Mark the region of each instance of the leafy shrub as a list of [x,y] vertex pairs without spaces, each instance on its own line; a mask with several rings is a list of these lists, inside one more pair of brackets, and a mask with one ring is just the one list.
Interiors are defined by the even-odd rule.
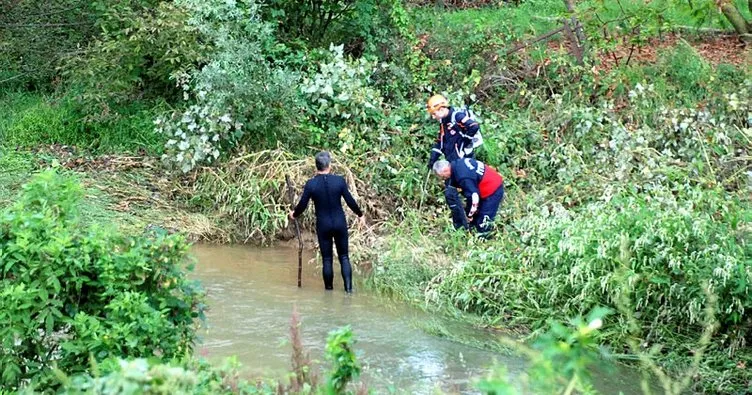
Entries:
[[267,19],[275,21],[278,25],[279,34],[288,41],[293,41],[297,39],[309,42],[315,45],[323,43],[329,32],[339,26],[342,22],[350,19],[355,10],[354,5],[358,2],[354,0],[322,0],[308,1],[294,0],[286,1],[276,0],[271,1]]
[[190,15],[187,23],[198,31],[215,48],[204,67],[175,75],[178,85],[183,91],[186,107],[158,119],[156,130],[167,135],[166,155],[162,158],[186,172],[200,164],[212,162],[222,154],[247,143],[257,149],[268,147],[290,134],[292,115],[296,109],[294,84],[297,80],[296,74],[269,64],[262,50],[272,42],[270,27],[259,19],[259,4],[252,0],[244,0],[236,2],[184,0],[177,3]]
[[338,147],[340,151],[345,152],[359,146],[363,139],[370,143],[378,143],[378,134],[382,135],[387,127],[383,110],[384,103],[380,93],[368,84],[375,65],[363,59],[346,61],[342,46],[331,46],[329,50],[331,57],[327,62],[322,62],[317,72],[309,78],[304,78],[300,89],[306,100],[309,117],[313,127],[320,131],[310,136],[310,143],[327,146],[336,142],[341,142]]
[[337,330],[330,332],[327,339],[326,351],[328,358],[332,360],[333,364],[333,369],[327,380],[328,393],[340,394],[344,393],[347,386],[352,380],[357,379],[360,374],[360,366],[356,359],[355,353],[353,347],[355,341],[350,327],[346,326]]
[[176,112],[168,119],[158,118],[155,122],[157,133],[167,134],[170,138],[165,145],[165,149],[168,153],[163,154],[163,160],[170,160],[175,162],[183,172],[188,172],[196,166],[203,163],[210,163],[218,158],[224,150],[223,143],[226,145],[235,143],[242,134],[242,123],[233,121],[231,114],[209,106],[192,105],[181,114]]
[[3,368],[0,382],[7,388],[19,388],[24,384],[49,386],[51,366],[55,365],[67,372],[81,372],[88,368],[90,355],[99,360],[114,356],[173,358],[190,352],[195,338],[196,318],[203,318],[202,295],[197,285],[186,278],[184,265],[188,246],[182,237],[155,233],[143,237],[121,238],[98,227],[84,227],[79,220],[78,212],[82,191],[76,181],[49,170],[38,175],[24,187],[20,198],[0,216],[0,323],[0,364]]
[[127,1],[97,3],[102,16],[97,23],[104,33],[88,47],[87,56],[70,58],[66,65],[67,74],[71,76],[71,83],[89,120],[109,120],[119,116],[119,107],[135,98],[150,97],[159,97],[169,100],[179,97],[180,92],[171,81],[171,76],[178,72],[187,70],[201,63],[209,49],[196,27],[186,22],[189,17],[186,9],[173,2],[150,0],[131,0]]
[[[476,388],[489,395],[528,393],[569,393],[573,391],[584,393],[597,393],[591,386],[591,372],[597,362],[602,364],[609,357],[598,344],[597,335],[603,324],[604,317],[610,312],[606,309],[596,308],[584,319],[580,316],[571,319],[565,324],[553,319],[548,322],[545,332],[534,341],[531,347],[514,340],[506,339],[505,343],[529,359],[531,363],[526,373],[517,378],[518,385],[511,384],[507,378],[506,369],[502,366],[493,366],[487,376],[476,380]],[[520,390],[520,385],[524,390]]]
[[272,0],[264,11],[264,19],[275,25],[275,32],[281,41],[297,49],[314,49],[327,46],[333,43],[344,45],[346,53],[357,57],[365,55],[376,56],[385,55],[395,47],[395,28],[393,14],[397,9],[404,10],[401,2],[393,0],[321,0],[311,1],[289,0]]

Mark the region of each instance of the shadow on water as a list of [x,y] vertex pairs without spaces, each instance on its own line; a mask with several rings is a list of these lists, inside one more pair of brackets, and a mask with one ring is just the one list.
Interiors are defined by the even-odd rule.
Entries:
[[[306,262],[313,257],[310,252],[304,253],[303,288],[296,288],[297,250],[284,248],[265,249],[234,246],[196,245],[192,251],[198,261],[194,276],[201,280],[208,293],[207,329],[201,332],[202,342],[198,346],[199,353],[214,362],[235,354],[243,364],[247,375],[281,377],[290,367],[289,325],[292,309],[296,305],[301,317],[303,342],[314,360],[323,362],[326,337],[329,331],[345,325],[351,325],[357,341],[358,357],[364,368],[363,377],[370,386],[383,389],[392,387],[403,393],[432,393],[437,387],[454,392],[472,393],[472,378],[483,375],[494,360],[506,366],[510,378],[520,377],[525,369],[525,361],[521,358],[481,349],[431,335],[420,329],[425,323],[436,322],[437,317],[403,304],[387,300],[357,287],[353,296],[344,293],[338,267],[335,261],[335,291],[324,291],[319,267]],[[604,393],[639,394],[639,377],[632,371],[603,375],[595,381],[596,387],[607,389]],[[470,331],[459,323],[445,322],[447,328]],[[476,333],[481,339],[485,333]]]

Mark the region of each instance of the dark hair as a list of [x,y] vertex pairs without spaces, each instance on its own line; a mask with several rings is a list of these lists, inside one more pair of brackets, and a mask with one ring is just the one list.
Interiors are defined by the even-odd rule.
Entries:
[[318,153],[315,157],[315,161],[316,167],[318,171],[322,171],[329,167],[331,162],[331,157],[329,153],[330,152],[323,151]]

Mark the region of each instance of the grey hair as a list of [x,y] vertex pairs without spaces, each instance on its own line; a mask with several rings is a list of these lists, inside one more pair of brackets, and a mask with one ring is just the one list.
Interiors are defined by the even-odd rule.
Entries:
[[433,171],[437,174],[441,173],[442,172],[446,169],[450,167],[450,163],[448,161],[444,160],[439,160],[434,163],[433,167]]
[[326,151],[322,151],[322,152],[317,153],[315,157],[315,161],[316,167],[318,171],[322,171],[329,167],[331,163],[331,158],[330,153]]

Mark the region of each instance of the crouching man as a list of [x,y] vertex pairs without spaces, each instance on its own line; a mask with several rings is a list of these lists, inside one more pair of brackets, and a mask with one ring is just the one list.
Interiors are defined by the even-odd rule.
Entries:
[[504,190],[503,177],[493,168],[472,158],[464,158],[450,162],[443,160],[436,161],[433,166],[433,171],[441,178],[448,181],[453,187],[460,188],[466,199],[465,212],[468,218],[470,227],[485,236],[492,230],[492,223],[496,216],[497,212],[504,197]]

